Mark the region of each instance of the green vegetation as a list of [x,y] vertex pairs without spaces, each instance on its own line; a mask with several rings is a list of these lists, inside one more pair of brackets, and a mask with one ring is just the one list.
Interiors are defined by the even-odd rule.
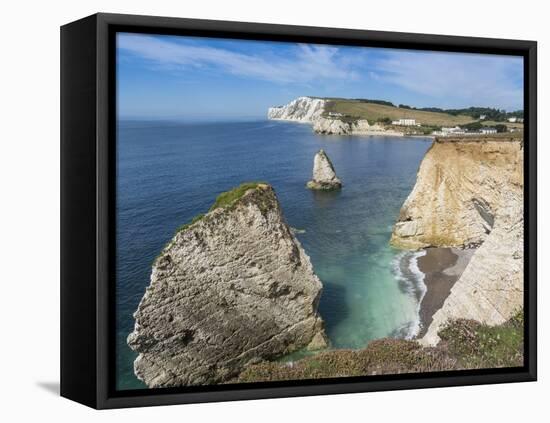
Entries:
[[418,123],[427,126],[455,126],[469,123],[475,120],[471,116],[461,115],[454,115],[438,112],[425,111],[414,109],[399,108],[388,104],[380,104],[381,101],[375,103],[364,100],[328,99],[325,109],[326,116],[330,113],[338,113],[344,116],[349,121],[361,119],[365,119],[371,122],[389,122],[404,118],[416,119]]
[[495,128],[499,125],[504,125],[509,130],[513,128],[514,129],[523,129],[524,125],[523,123],[515,122],[516,123],[506,122],[500,122],[489,120],[485,120],[481,122],[484,126],[495,127]]
[[385,125],[389,125],[393,122],[392,121],[389,117],[383,117],[379,119],[378,118],[378,123],[380,123]]
[[366,119],[370,121],[382,123],[381,119],[397,120],[403,118],[411,118],[426,126],[451,126],[467,124],[479,120],[480,116],[484,114],[486,121],[501,122],[506,122],[510,117],[524,118],[523,109],[511,112],[487,107],[473,107],[457,109],[445,109],[433,107],[418,108],[404,104],[395,105],[389,101],[374,99],[363,99],[323,98],[328,101],[324,112],[340,113],[350,119]]
[[490,327],[471,320],[457,320],[440,331],[439,335],[451,355],[456,357],[458,367],[467,369],[478,368],[512,367],[523,365],[523,352],[524,318],[523,311],[519,311],[509,320],[502,325]]
[[436,128],[441,128],[439,127],[422,126],[418,128],[424,135],[429,135],[433,133],[435,131],[441,129],[433,129]]
[[372,341],[364,350],[337,350],[324,352],[293,362],[292,366],[283,362],[265,362],[247,367],[234,382],[248,382],[309,379],[382,374],[395,374],[411,372],[437,371],[452,367],[453,363],[442,353],[438,350],[433,348],[422,348],[418,343],[411,341],[388,339]]
[[338,116],[338,119],[345,123],[354,124],[357,122],[358,118],[355,116],[350,115],[346,114],[341,114],[343,115]]
[[[256,188],[261,184],[266,184],[263,182],[247,182],[249,183],[244,183],[233,189],[222,193],[217,197],[213,205],[210,207],[209,212],[221,207],[227,207],[235,203],[235,201],[242,197],[247,190]],[[180,226],[176,231],[176,233],[186,229],[195,223],[203,219],[206,214],[198,214],[189,222]]]
[[355,100],[362,103],[367,103],[383,105],[394,107],[396,106],[391,102],[383,100],[371,99],[363,99],[359,98],[357,99],[353,99]]
[[480,115],[485,115],[485,119],[497,121],[506,121],[508,118],[513,117],[523,118],[524,111],[521,110],[510,112],[503,110],[485,107],[473,107],[458,109],[444,109],[432,107],[426,108],[413,109],[417,110],[434,112],[445,113],[456,116],[461,115],[466,115],[479,120]]
[[310,97],[313,98],[319,98],[328,101],[334,101],[339,102],[344,101],[344,102],[348,101],[360,103],[367,103],[383,105],[394,107],[396,106],[391,102],[386,100],[375,99],[355,98],[329,97]]
[[461,128],[466,130],[473,131],[479,131],[484,125],[479,121],[475,121],[477,122],[468,123],[470,124],[461,125]]
[[244,183],[233,189],[222,193],[217,197],[213,205],[210,207],[209,212],[221,207],[227,207],[232,205],[237,200],[243,196],[246,191],[257,188],[260,185],[268,185],[264,182],[247,182],[249,183]]
[[[244,183],[229,191],[221,193],[216,199],[213,205],[210,207],[209,212],[221,207],[228,207],[235,203],[238,199],[242,197],[247,190],[255,188],[263,184],[268,185],[264,182],[247,182],[249,183]],[[188,228],[203,219],[206,215],[202,213],[193,217],[191,221],[178,227],[175,232],[176,234]],[[169,241],[168,243],[161,251],[153,261],[153,266],[161,256],[163,256],[164,251],[172,241]],[[259,201],[259,207],[264,211],[269,206]]]
[[434,125],[407,126],[390,125],[385,125],[390,129],[404,133],[404,135],[416,136],[431,135],[435,131],[440,131],[442,126]]
[[461,125],[461,128],[472,131],[478,131],[485,127],[491,127],[496,129],[498,133],[504,133],[508,132],[511,128],[518,129],[523,129],[523,123],[508,123],[510,122],[503,123],[499,123],[495,121],[477,121],[465,125]]
[[492,327],[470,320],[458,320],[451,322],[439,332],[442,341],[435,347],[422,347],[418,342],[393,339],[384,339],[373,341],[365,348],[360,350],[332,350],[305,357],[290,364],[283,362],[264,362],[249,366],[232,382],[246,382],[309,379],[351,376],[409,373],[469,369],[523,366],[523,311],[520,311],[504,324]]

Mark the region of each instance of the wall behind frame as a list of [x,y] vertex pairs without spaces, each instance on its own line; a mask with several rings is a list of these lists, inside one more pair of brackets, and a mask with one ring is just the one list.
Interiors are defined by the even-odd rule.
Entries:
[[550,278],[550,272],[542,266],[550,251],[543,241],[550,238],[550,227],[543,218],[550,213],[550,202],[544,188],[550,181],[550,149],[546,141],[550,136],[544,117],[550,116],[549,83],[545,75],[550,74],[550,40],[543,3],[530,0],[521,2],[487,1],[465,1],[447,6],[438,1],[392,2],[341,1],[337,2],[305,1],[252,2],[243,0],[192,2],[121,0],[115,3],[104,0],[85,0],[80,2],[13,2],[8,4],[0,38],[4,56],[2,73],[3,129],[0,177],[2,192],[2,222],[3,304],[0,308],[3,336],[0,356],[4,365],[2,391],[3,404],[1,416],[11,416],[12,421],[48,416],[84,422],[97,420],[118,422],[165,421],[184,418],[188,421],[205,421],[274,422],[304,420],[327,422],[362,419],[375,421],[438,422],[490,421],[517,422],[526,419],[539,422],[547,406],[543,392],[548,390],[549,371],[542,357],[549,348],[547,337],[539,329],[539,382],[532,383],[285,399],[112,411],[98,413],[58,397],[59,351],[59,94],[59,25],[99,11],[290,24],[527,39],[539,40],[539,187],[539,258],[539,328],[548,327],[550,318],[549,289],[542,283]]

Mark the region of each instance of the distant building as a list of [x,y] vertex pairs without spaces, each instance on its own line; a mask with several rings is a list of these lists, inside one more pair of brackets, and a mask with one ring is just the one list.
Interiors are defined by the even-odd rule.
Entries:
[[479,116],[479,120],[485,120],[486,118],[486,116],[487,115],[483,114]]
[[435,131],[434,130],[433,135],[445,136],[460,135],[465,135],[466,131],[458,126],[454,126],[456,127],[443,127],[442,126],[441,131]]
[[443,133],[454,134],[464,134],[466,131],[458,126],[454,126],[456,127],[443,127],[442,130]]
[[403,118],[405,119],[401,119],[392,121],[393,126],[394,125],[403,126],[417,126],[416,120],[414,119],[409,119]]
[[495,134],[497,133],[497,129],[495,128],[487,127],[485,128],[481,128],[480,131],[483,134]]

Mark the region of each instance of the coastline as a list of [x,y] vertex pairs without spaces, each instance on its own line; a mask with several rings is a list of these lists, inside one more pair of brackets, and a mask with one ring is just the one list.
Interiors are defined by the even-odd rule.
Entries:
[[362,136],[366,137],[377,136],[400,137],[404,137],[406,136],[404,133],[396,131],[376,131],[372,130],[374,131],[353,131],[349,134],[334,134],[336,135],[340,135],[357,136],[361,137]]
[[432,321],[434,315],[443,305],[450,293],[452,288],[464,271],[476,250],[474,249],[463,249],[443,247],[425,249],[426,254],[418,257],[417,262],[419,270],[424,274],[424,282],[426,290],[420,304],[420,329],[416,338],[422,338],[425,334]]
[[314,130],[314,121],[298,118],[287,118],[271,117],[267,116],[269,121],[289,122],[291,123],[308,124],[312,127],[312,131],[316,134],[321,135],[353,136],[364,137],[373,137],[377,136],[401,138],[403,137],[424,138],[433,140],[437,137],[431,134],[424,135],[418,134],[411,134],[409,135],[404,132],[386,129],[380,130],[363,130],[365,129],[357,130],[352,130],[348,133],[344,132],[340,133],[325,133]]

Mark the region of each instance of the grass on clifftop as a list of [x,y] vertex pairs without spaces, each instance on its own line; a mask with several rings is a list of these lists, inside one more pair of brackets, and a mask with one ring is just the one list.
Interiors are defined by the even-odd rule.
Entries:
[[325,109],[325,114],[334,113],[340,113],[349,120],[366,119],[371,123],[396,120],[404,118],[416,119],[417,123],[427,127],[453,126],[466,124],[475,121],[472,117],[464,115],[452,115],[445,113],[424,111],[412,109],[401,108],[388,105],[364,102],[358,100],[342,99],[332,99],[327,101]]
[[[254,189],[261,185],[268,185],[264,182],[248,182],[240,185],[236,187],[231,190],[224,192],[218,195],[214,203],[210,208],[208,212],[210,212],[218,208],[223,207],[227,207],[233,204],[240,198],[244,195],[244,193],[250,189]],[[201,213],[197,215],[189,222],[180,226],[176,231],[176,233],[186,229],[195,223],[203,219],[205,215]]]
[[268,185],[264,182],[248,182],[240,185],[236,187],[231,190],[221,193],[216,199],[213,205],[210,207],[209,212],[221,207],[226,207],[231,205],[240,198],[244,195],[244,193],[250,189],[254,189],[261,185]]
[[523,339],[523,311],[520,311],[504,324],[492,327],[470,320],[459,320],[449,323],[439,334],[442,340],[436,347],[422,347],[418,342],[394,339],[383,339],[370,342],[366,348],[359,350],[333,350],[306,357],[293,363],[277,362],[264,362],[249,366],[233,382],[251,382],[325,378],[438,371],[522,366],[524,354]]
[[[214,203],[210,208],[208,212],[210,212],[218,208],[231,206],[233,204],[244,195],[244,193],[250,189],[254,189],[261,185],[267,186],[268,184],[264,182],[246,182],[228,191],[219,194]],[[176,229],[175,234],[185,230],[204,218],[206,214],[202,213],[193,217],[191,221],[180,226]],[[163,256],[164,251],[172,241],[169,241],[163,248],[153,261],[153,266],[161,256]]]

